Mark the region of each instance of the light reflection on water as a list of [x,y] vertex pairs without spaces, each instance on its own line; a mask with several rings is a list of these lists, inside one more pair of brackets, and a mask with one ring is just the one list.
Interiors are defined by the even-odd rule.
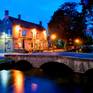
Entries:
[[13,70],[13,81],[14,89],[14,93],[24,93],[24,76],[22,72],[21,71]]
[[4,70],[0,71],[0,93],[59,93],[57,88],[55,84],[50,80],[37,77],[31,76],[24,76],[24,75],[21,71],[15,70],[9,71]]
[[3,70],[1,71],[0,72],[1,80],[1,84],[5,87],[7,87],[8,82],[10,75],[9,76],[10,72],[10,71]]
[[3,70],[1,71],[0,72],[0,93],[2,92],[3,93],[7,93],[7,89],[10,76],[10,71]]
[[45,79],[44,79],[37,77],[30,77],[32,78],[27,77],[25,77],[29,79],[26,79],[25,84],[27,85],[28,83],[29,88],[27,87],[25,87],[25,91],[27,91],[27,93],[28,93],[29,90],[30,92],[31,93],[59,93],[56,86],[52,81]]

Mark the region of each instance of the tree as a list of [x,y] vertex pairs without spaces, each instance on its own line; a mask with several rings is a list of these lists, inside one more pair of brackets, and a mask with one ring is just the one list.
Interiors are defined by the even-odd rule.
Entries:
[[59,39],[57,40],[56,40],[55,44],[57,48],[64,48],[64,41],[63,41]]
[[87,11],[88,10],[91,14],[92,11],[91,10],[93,6],[93,0],[81,0],[81,3],[83,7],[83,13],[86,13]]
[[74,2],[68,2],[63,4],[62,4],[60,8],[55,12],[54,13],[49,23],[48,24],[48,28],[50,35],[54,33],[59,37],[57,38],[66,41],[64,42],[69,42],[70,39],[72,42],[73,42],[75,38],[82,38],[83,34],[84,36],[83,30],[84,26],[83,28],[83,18],[82,14],[77,11],[76,8],[77,4]]
[[[93,40],[93,1],[91,0],[81,0],[81,3],[83,7],[82,10],[83,17],[84,25],[84,30],[86,34],[86,35],[88,38],[87,39],[89,38],[89,35]],[[87,41],[87,40],[86,40],[86,41]]]
[[90,36],[86,36],[86,40],[85,45],[89,45],[93,44],[93,38]]

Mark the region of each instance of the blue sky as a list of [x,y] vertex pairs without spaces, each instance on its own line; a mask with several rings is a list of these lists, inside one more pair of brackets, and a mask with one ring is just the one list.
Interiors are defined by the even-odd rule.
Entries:
[[18,14],[21,14],[22,15],[22,19],[28,21],[36,23],[40,23],[38,22],[41,21],[43,22],[43,26],[46,28],[47,28],[47,24],[49,21],[55,10],[56,11],[59,7],[59,6],[65,2],[72,1],[78,2],[81,0],[0,0],[0,18],[2,19],[4,15],[4,11],[7,10],[9,10],[9,15],[16,17],[17,17]]

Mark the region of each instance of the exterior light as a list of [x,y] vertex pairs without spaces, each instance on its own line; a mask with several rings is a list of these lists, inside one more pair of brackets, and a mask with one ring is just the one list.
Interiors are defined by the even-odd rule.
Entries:
[[45,40],[47,39],[47,37],[46,30],[43,31],[43,32]]
[[33,30],[32,28],[32,32],[35,33],[36,31],[35,27]]
[[74,40],[74,43],[77,45],[82,45],[82,40],[78,38]]
[[37,30],[34,28],[33,30],[32,28],[32,32],[33,36],[32,34],[33,38],[33,49],[35,49],[35,47],[36,35]]
[[51,35],[51,40],[55,40],[56,39],[56,35],[54,34]]
[[14,26],[15,36],[19,37],[20,35],[20,30],[21,30],[23,29],[19,26],[21,25],[16,25],[15,28]]
[[20,31],[21,29],[20,25],[16,25],[15,29],[17,30],[15,31]]
[[76,38],[75,43],[79,43],[80,42],[78,38],[77,40]]
[[36,35],[36,29],[34,29],[36,28],[32,29],[33,36],[35,39]]
[[55,39],[57,38],[55,34],[52,34],[51,37],[50,37],[52,42],[51,43],[52,49],[54,52],[55,44]]
[[3,38],[7,37],[7,34],[4,32],[3,31],[1,38]]
[[22,47],[22,45],[20,41],[19,43],[19,47]]

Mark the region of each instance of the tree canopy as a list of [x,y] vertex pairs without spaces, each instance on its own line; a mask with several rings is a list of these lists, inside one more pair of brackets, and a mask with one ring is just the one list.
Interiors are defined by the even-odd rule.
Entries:
[[73,2],[69,2],[62,4],[60,8],[56,11],[54,13],[49,23],[48,24],[48,29],[50,34],[54,34],[55,33],[58,37],[58,39],[61,39],[65,41],[69,41],[70,40],[68,39],[73,40],[76,38],[82,38],[83,34],[84,36],[83,30],[84,26],[83,28],[83,18],[82,13],[79,13],[76,9],[77,3]]

